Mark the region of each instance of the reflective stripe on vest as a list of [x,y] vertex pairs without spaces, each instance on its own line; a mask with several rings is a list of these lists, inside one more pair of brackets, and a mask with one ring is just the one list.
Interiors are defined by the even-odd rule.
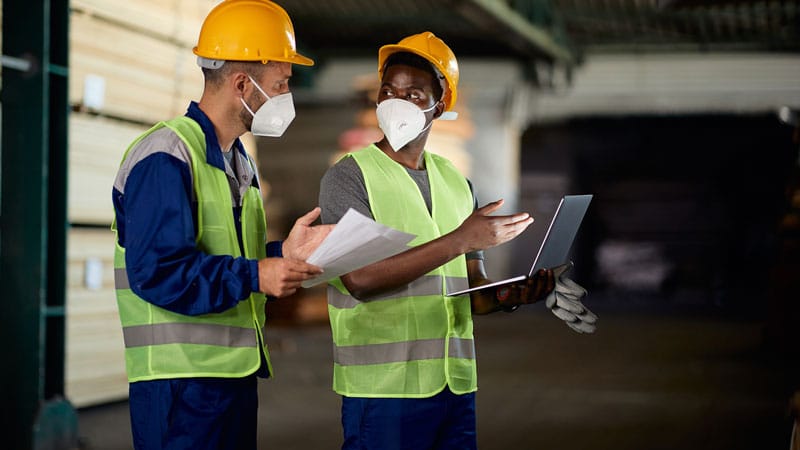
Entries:
[[[423,339],[413,341],[377,344],[350,346],[345,347],[339,346],[334,346],[334,362],[342,366],[380,364],[430,359],[444,358],[445,344],[444,339]],[[454,358],[475,359],[474,341],[470,339],[450,338],[448,348],[448,356]]]
[[[386,300],[393,300],[413,296],[440,296],[442,292],[442,275],[427,275],[397,290],[372,297],[367,301],[372,302]],[[333,286],[328,286],[328,303],[332,306],[342,309],[353,308],[362,302],[352,296],[343,293]],[[468,288],[468,279],[463,277],[445,277],[445,284],[447,292],[453,292]]]
[[[341,395],[359,397],[396,397],[415,398],[433,396],[448,385],[454,393],[473,392],[476,388],[476,372],[470,301],[468,296],[446,297],[444,292],[468,286],[466,262],[463,254],[402,288],[366,299],[358,300],[350,295],[339,280],[334,280],[328,288],[329,315],[334,343],[334,390]],[[452,231],[471,214],[474,206],[472,194],[464,177],[444,158],[425,152],[424,158],[431,191],[432,208],[429,212],[416,184],[403,167],[373,145],[348,156],[354,158],[362,172],[372,214],[376,221],[396,229],[417,235],[410,245],[420,245]]]
[[128,278],[126,268],[115,268],[114,271],[115,289],[119,290],[122,289],[130,289],[130,286]]
[[[115,256],[115,285],[120,316],[125,340],[126,368],[129,382],[182,377],[243,377],[255,372],[260,366],[262,352],[271,373],[270,359],[263,338],[265,295],[256,292],[227,311],[199,316],[187,316],[171,312],[146,301],[135,294],[131,288],[125,264],[125,250],[117,242]],[[172,130],[186,146],[189,152],[193,185],[197,202],[197,248],[207,254],[241,256],[236,229],[233,219],[230,187],[225,172],[206,163],[205,137],[199,125],[190,118],[180,117],[170,121],[159,123],[131,144],[123,157],[123,162],[132,148],[156,130],[166,127]],[[266,257],[266,226],[261,195],[257,188],[251,186],[244,194],[241,216],[244,256],[251,259],[260,259]]]
[[179,343],[211,345],[229,347],[252,347],[257,340],[256,331],[251,328],[244,328],[213,324],[185,323],[162,323],[160,324],[129,326],[123,328],[123,335],[126,348]]

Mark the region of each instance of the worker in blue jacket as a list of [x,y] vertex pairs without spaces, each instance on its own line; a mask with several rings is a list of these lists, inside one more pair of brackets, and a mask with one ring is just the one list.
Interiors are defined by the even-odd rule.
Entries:
[[200,101],[191,103],[185,115],[157,124],[133,142],[126,151],[114,183],[113,199],[117,237],[115,256],[115,283],[124,339],[134,446],[137,450],[176,449],[256,449],[257,423],[257,377],[268,377],[272,372],[264,334],[266,297],[287,297],[300,287],[300,283],[321,273],[320,268],[304,262],[333,226],[312,225],[321,211],[317,208],[298,219],[285,241],[266,243],[266,220],[256,165],[238,138],[247,131],[263,136],[281,136],[295,116],[289,85],[293,64],[312,65],[313,61],[296,52],[293,27],[284,9],[265,0],[229,0],[218,4],[207,16],[194,49],[206,80]]

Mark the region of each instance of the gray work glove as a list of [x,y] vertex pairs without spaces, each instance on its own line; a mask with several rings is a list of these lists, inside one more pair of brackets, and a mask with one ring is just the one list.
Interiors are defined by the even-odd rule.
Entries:
[[555,280],[555,288],[551,292],[546,299],[546,306],[553,314],[566,323],[570,328],[579,333],[594,333],[596,326],[597,316],[590,311],[582,304],[581,299],[587,295],[587,291],[582,287],[572,280],[564,275],[572,266],[572,262],[552,269]]

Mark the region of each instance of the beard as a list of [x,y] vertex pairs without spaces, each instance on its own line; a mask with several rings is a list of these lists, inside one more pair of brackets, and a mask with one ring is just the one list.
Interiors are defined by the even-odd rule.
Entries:
[[[239,115],[242,124],[247,131],[252,131],[252,125],[254,117],[246,108],[242,105]],[[252,104],[258,99],[255,99],[256,95],[252,94],[244,101],[250,109],[254,112],[252,113],[257,113],[258,109],[253,107]]]

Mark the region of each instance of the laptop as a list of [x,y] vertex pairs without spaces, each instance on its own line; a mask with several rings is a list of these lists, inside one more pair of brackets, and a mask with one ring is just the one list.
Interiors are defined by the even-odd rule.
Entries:
[[569,253],[575,237],[593,196],[589,195],[567,195],[562,198],[550,223],[542,243],[535,257],[528,273],[503,280],[454,292],[448,293],[447,296],[456,296],[475,291],[513,283],[532,277],[541,268],[553,268],[568,262]]

